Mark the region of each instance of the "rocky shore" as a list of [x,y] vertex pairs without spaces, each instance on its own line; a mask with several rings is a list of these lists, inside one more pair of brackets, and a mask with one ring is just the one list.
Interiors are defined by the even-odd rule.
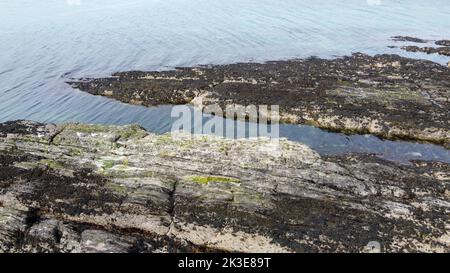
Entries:
[[348,133],[368,133],[389,139],[403,139],[427,141],[450,147],[450,68],[429,61],[406,58],[395,55],[381,55],[371,56],[358,53],[351,56],[332,59],[313,58],[262,63],[241,63],[228,65],[181,68],[171,71],[141,72],[137,71],[117,73],[108,78],[78,80],[70,82],[71,86],[95,95],[105,96],[128,103],[147,106],[162,104],[194,104],[201,98],[204,105],[218,104],[223,110],[228,104],[249,105],[280,105],[281,122],[312,125],[330,130]]
[[[349,155],[322,157],[304,145],[283,140],[278,144],[265,139],[228,140],[212,136],[194,136],[180,132],[175,139],[170,135],[155,135],[135,126],[109,126],[74,124],[55,125],[21,121],[0,124],[0,251],[5,252],[320,252],[395,252],[450,252],[450,168],[447,163],[415,161],[408,165],[398,165],[370,155]],[[382,111],[412,111],[413,104],[431,110],[425,114],[415,113],[425,121],[416,123],[416,127],[448,129],[438,115],[447,115],[440,106],[449,105],[443,98],[447,72],[444,68],[428,62],[417,62],[385,56],[373,58],[381,65],[366,69],[366,83],[349,78],[344,85],[338,81],[350,71],[335,74],[336,79],[325,74],[321,78],[317,73],[322,64],[332,65],[334,61],[317,60],[284,62],[285,72],[279,70],[281,63],[233,65],[216,68],[187,69],[157,74],[136,72],[117,75],[119,80],[110,79],[96,80],[83,86],[101,94],[111,89],[111,97],[132,99],[129,91],[143,90],[153,83],[156,96],[140,95],[141,103],[150,104],[188,96],[181,104],[198,95],[184,90],[178,95],[174,92],[166,93],[168,98],[162,97],[163,91],[189,86],[201,87],[212,79],[222,79],[214,88],[221,91],[220,85],[235,86],[238,93],[242,85],[267,87],[279,84],[287,87],[279,91],[289,96],[287,85],[303,86],[304,97],[314,106],[316,93],[326,94],[344,107],[346,99],[338,92],[339,86],[365,94],[370,102],[388,103],[411,101],[402,108],[386,108]],[[403,77],[380,82],[381,89],[368,79],[375,80],[382,72],[402,70],[410,61],[410,74],[423,65],[430,68],[410,81]],[[314,83],[298,78],[282,78],[297,68],[305,69],[305,62],[310,64],[310,73],[318,76]],[[390,96],[391,100],[383,102],[377,94],[383,92],[403,92],[401,96]],[[352,60],[367,61],[369,57],[357,56],[339,61],[352,68]],[[414,80],[429,92],[429,99],[414,87]],[[188,75],[204,79],[178,80]],[[267,92],[267,96],[258,96],[271,101],[276,99]],[[247,100],[254,101],[254,95],[250,92]],[[269,74],[276,70],[281,74],[273,74],[270,82]],[[218,92],[215,96],[219,98],[227,94]],[[359,97],[349,99],[363,103]],[[375,111],[376,115],[384,115],[381,110]],[[293,96],[301,91],[292,89]],[[128,83],[130,87],[118,93]],[[254,76],[257,67],[261,74]],[[150,79],[156,75],[163,79]],[[224,83],[225,73],[229,82]],[[251,79],[257,82],[243,83]]]

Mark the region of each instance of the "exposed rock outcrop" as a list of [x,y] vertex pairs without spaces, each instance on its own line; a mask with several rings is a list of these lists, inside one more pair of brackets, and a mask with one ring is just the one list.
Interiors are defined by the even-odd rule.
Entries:
[[421,39],[416,37],[406,36],[396,36],[392,37],[392,40],[399,42],[405,42],[422,43],[426,43],[429,41],[427,40]]
[[450,56],[450,46],[436,47],[425,47],[409,46],[405,46],[400,48],[402,49],[409,52],[420,52],[428,54],[437,54],[445,56]]
[[218,104],[223,110],[228,104],[249,105],[280,105],[281,122],[307,124],[336,131],[356,133],[368,133],[391,139],[410,139],[434,142],[450,147],[450,70],[445,66],[428,61],[405,58],[395,55],[378,55],[373,57],[363,54],[355,54],[351,56],[330,60],[317,58],[261,63],[243,63],[219,66],[204,66],[192,68],[179,68],[175,71],[153,72],[132,72],[116,73],[113,77],[72,82],[72,86],[95,95],[110,97],[127,103],[145,105],[194,103],[201,96],[205,105]]
[[76,124],[52,125],[20,121],[0,124],[0,250],[6,252],[204,252],[212,251],[273,252],[350,252],[373,251],[373,245],[381,245],[381,251],[450,252],[450,246],[450,177],[450,166],[444,163],[415,161],[410,165],[397,165],[369,155],[353,155],[322,157],[304,145],[283,140],[278,143],[263,139],[229,140],[211,136],[194,136],[184,133],[169,135],[156,135],[145,131],[137,126],[109,126]]
[[[414,46],[412,45],[402,46],[401,49],[410,52],[420,52],[430,54],[437,54],[445,56],[450,56],[450,40],[439,40],[434,42],[435,45],[438,45],[442,47],[433,47],[429,46],[423,47]],[[393,36],[392,40],[397,42],[422,43],[428,43],[431,41],[427,40],[408,36]],[[389,46],[392,48],[396,48],[396,46]]]
[[450,40],[438,40],[440,41],[436,41],[435,44],[438,45],[443,46],[450,47]]

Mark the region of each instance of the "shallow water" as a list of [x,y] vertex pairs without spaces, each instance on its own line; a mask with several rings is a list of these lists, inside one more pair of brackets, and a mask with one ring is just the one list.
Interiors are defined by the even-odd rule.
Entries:
[[[450,60],[439,56],[415,55],[386,47],[398,44],[388,40],[391,35],[407,35],[430,39],[450,38],[450,2],[446,0],[425,1],[421,0],[351,0],[345,1],[323,0],[282,0],[278,1],[260,0],[132,0],[128,1],[116,0],[18,0],[12,1],[0,0],[0,121],[26,119],[48,122],[60,122],[73,121],[116,124],[138,123],[155,132],[162,133],[170,129],[170,112],[167,107],[149,108],[125,105],[102,97],[96,97],[72,89],[63,82],[69,78],[105,76],[117,71],[167,69],[177,66],[189,66],[197,64],[221,64],[239,61],[261,61],[313,56],[329,57],[347,55],[358,51],[370,54],[390,53],[427,58],[443,64]],[[380,152],[386,155],[409,154],[422,158],[436,158],[449,161],[450,156],[447,150],[435,146],[383,141],[373,137],[355,136],[350,137],[340,134],[331,134],[311,127],[282,126],[280,135],[304,142],[323,153],[334,153],[338,151],[359,151]]]

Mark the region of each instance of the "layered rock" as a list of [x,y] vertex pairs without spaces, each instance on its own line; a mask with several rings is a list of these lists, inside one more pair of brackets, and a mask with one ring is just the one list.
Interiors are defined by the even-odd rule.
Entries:
[[384,55],[370,56],[362,54],[355,55],[330,60],[317,58],[299,60],[268,62],[263,64],[257,63],[245,63],[217,66],[205,66],[190,68],[179,68],[173,71],[153,72],[133,72],[115,73],[112,78],[93,79],[71,82],[72,86],[95,95],[110,97],[127,103],[144,105],[196,103],[200,97],[204,106],[217,104],[226,110],[226,105],[235,104],[246,106],[251,105],[280,105],[281,122],[307,124],[336,131],[356,133],[368,133],[391,139],[410,139],[434,142],[450,147],[450,70],[445,66],[428,61],[405,58],[395,55]]
[[230,140],[212,136],[194,136],[184,133],[157,135],[147,132],[137,126],[111,126],[75,124],[55,125],[20,121],[0,124],[0,250],[5,252],[305,252],[417,251],[422,252],[450,252],[449,218],[450,206],[450,169],[447,163],[415,161],[408,165],[398,165],[370,155],[349,155],[322,157],[305,145],[284,140],[276,142],[265,139]]

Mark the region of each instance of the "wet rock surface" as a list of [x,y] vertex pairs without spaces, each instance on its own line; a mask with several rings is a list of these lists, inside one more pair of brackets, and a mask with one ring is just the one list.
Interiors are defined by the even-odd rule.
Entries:
[[443,46],[450,47],[450,40],[438,40],[440,41],[436,41],[435,44],[438,45]]
[[229,140],[211,136],[194,136],[184,133],[172,135],[156,135],[145,131],[137,126],[109,126],[76,124],[50,125],[22,121],[0,124],[0,235],[0,251],[5,252],[247,252],[354,252],[373,251],[373,246],[381,245],[381,251],[450,252],[450,167],[447,163],[415,161],[408,165],[398,165],[370,155],[349,155],[322,157],[305,145],[284,140],[276,143],[266,139]]
[[396,36],[392,37],[393,42],[394,41],[401,42],[405,42],[422,43],[428,43],[428,40],[426,40],[414,37],[408,36]]
[[140,71],[117,73],[109,78],[89,79],[69,83],[74,87],[92,94],[109,97],[128,103],[148,106],[162,104],[196,104],[201,97],[204,106],[218,104],[223,110],[228,104],[249,105],[280,105],[281,122],[312,125],[326,129],[351,133],[368,133],[391,139],[410,139],[434,142],[449,147],[450,139],[450,100],[450,68],[428,61],[405,58],[395,55],[381,55],[371,56],[358,53],[351,56],[329,60],[316,58],[260,63],[242,63],[218,66],[203,66],[191,68],[179,68],[173,71],[145,72]]
[[437,48],[433,47],[427,47],[409,46],[405,46],[400,48],[402,49],[409,52],[420,52],[430,54],[437,54],[446,56],[450,56],[450,46],[440,47]]
[[[401,49],[410,52],[419,52],[429,54],[437,54],[445,56],[450,56],[450,40],[438,40],[433,43],[441,47],[433,47],[431,46],[421,47],[414,45],[410,45],[402,46]],[[427,43],[431,42],[431,41],[414,37],[406,36],[395,36],[391,39],[396,42],[404,42],[420,44]],[[391,48],[396,48],[396,46],[388,46]]]

